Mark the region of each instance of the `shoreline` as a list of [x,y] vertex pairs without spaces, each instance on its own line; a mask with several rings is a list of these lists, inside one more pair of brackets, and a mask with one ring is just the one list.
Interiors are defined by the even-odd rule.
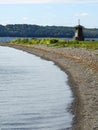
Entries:
[[52,61],[61,68],[64,72],[68,74],[68,83],[72,89],[73,95],[75,98],[75,99],[72,105],[72,113],[75,115],[73,124],[72,125],[72,130],[98,130],[98,71],[98,50],[92,51],[81,48],[80,49],[72,48],[55,48],[43,46],[37,45],[39,46],[27,46],[11,44],[0,44],[0,46],[6,46],[11,47],[22,50],[27,52],[38,56],[44,59]]

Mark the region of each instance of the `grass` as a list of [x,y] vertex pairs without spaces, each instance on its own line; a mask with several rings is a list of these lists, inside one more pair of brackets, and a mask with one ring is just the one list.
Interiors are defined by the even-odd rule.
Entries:
[[16,39],[11,42],[11,43],[18,44],[32,45],[36,45],[41,44],[46,45],[52,47],[72,47],[79,48],[94,49],[92,50],[98,49],[98,41],[82,41],[70,40],[72,41],[65,40],[54,38],[46,38],[38,39],[34,38],[30,39],[20,38],[21,39]]
[[94,50],[98,49],[98,41],[70,41],[68,45],[68,47],[82,48],[90,49]]

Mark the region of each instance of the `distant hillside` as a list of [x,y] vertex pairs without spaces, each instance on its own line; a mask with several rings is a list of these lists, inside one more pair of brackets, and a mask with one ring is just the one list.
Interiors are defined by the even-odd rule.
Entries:
[[[70,27],[58,26],[44,26],[34,25],[20,24],[16,24],[14,25],[5,25],[7,26],[0,25],[0,37],[73,37],[74,35],[74,31],[75,31],[74,27]],[[98,38],[98,29],[84,29],[84,36],[87,37]]]

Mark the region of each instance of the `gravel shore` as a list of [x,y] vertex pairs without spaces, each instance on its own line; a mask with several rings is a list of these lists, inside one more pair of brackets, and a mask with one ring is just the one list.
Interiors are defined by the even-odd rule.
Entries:
[[55,63],[69,75],[69,83],[73,92],[75,99],[72,105],[72,111],[75,115],[73,126],[72,130],[98,130],[98,50],[88,50],[81,48],[62,48],[50,47],[39,45],[25,46],[21,45],[7,44],[1,44],[4,46],[8,46],[16,48],[30,53],[41,57],[45,59],[54,61]]

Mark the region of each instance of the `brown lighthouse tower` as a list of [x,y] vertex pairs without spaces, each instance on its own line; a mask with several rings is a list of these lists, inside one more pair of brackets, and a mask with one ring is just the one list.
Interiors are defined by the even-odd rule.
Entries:
[[79,19],[78,24],[75,28],[75,34],[74,38],[75,40],[84,41],[83,30],[83,26],[80,25],[80,21]]

